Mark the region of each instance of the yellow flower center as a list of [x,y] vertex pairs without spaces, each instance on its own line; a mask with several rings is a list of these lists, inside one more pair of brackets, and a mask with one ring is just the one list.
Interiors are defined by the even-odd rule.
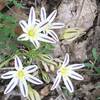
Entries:
[[70,72],[71,69],[68,67],[61,67],[60,70],[62,76],[68,76]]
[[24,70],[20,70],[18,71],[17,72],[17,76],[19,80],[23,80],[26,74]]
[[30,27],[28,30],[28,34],[33,40],[37,39],[38,35],[38,27]]

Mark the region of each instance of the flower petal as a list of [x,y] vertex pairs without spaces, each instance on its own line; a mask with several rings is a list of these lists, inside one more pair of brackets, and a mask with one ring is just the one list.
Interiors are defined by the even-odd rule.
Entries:
[[72,72],[68,75],[72,78],[78,80],[83,80],[84,78],[79,74],[73,71],[70,71]]
[[40,41],[51,43],[56,43],[58,41],[56,41],[52,38],[48,36],[45,34],[41,34],[39,38]]
[[27,80],[23,80],[21,81],[20,79],[19,84],[20,90],[23,96],[26,97],[28,96],[28,87],[26,81]]
[[29,16],[28,23],[29,26],[34,26],[35,24],[36,19],[35,18],[35,12],[33,7],[31,7]]
[[4,94],[6,94],[10,92],[14,89],[18,82],[18,79],[17,78],[13,78],[8,85],[4,92]]
[[56,29],[63,28],[64,27],[64,23],[52,23],[52,25],[51,29]]
[[46,19],[46,12],[44,7],[42,7],[41,10],[41,21],[45,21]]
[[8,79],[13,78],[16,71],[10,71],[2,75],[1,76],[2,79]]
[[21,34],[17,39],[19,41],[25,41],[29,40],[28,35],[25,33]]
[[42,84],[43,84],[43,82],[37,78],[32,76],[33,75],[28,75],[26,78],[26,80],[32,83],[37,85]]
[[58,37],[54,31],[50,30],[48,33],[51,37],[55,39],[55,41],[59,41]]
[[50,23],[53,21],[57,14],[57,10],[55,10],[48,16],[47,21]]
[[36,71],[38,68],[36,65],[32,65],[28,66],[24,68],[28,73],[32,73]]
[[30,40],[37,50],[40,46],[40,42],[39,44],[38,40],[34,40],[30,39]]
[[19,23],[23,31],[26,33],[29,32],[27,30],[27,26],[28,26],[26,22],[23,20],[22,19]]
[[52,91],[53,89],[54,91],[55,87],[56,89],[59,84],[61,80],[61,75],[59,73],[54,81],[54,83],[52,87],[51,88]]
[[66,87],[69,91],[70,93],[74,92],[74,88],[72,83],[68,77],[67,78],[63,77],[63,80]]
[[85,67],[85,65],[83,64],[73,64],[68,66],[70,67],[74,70],[79,69]]
[[23,68],[23,67],[22,63],[20,59],[16,54],[15,59],[15,66],[16,70],[19,70]]
[[64,66],[68,65],[69,61],[69,55],[70,54],[66,53],[63,64],[62,66],[66,67]]
[[47,21],[42,21],[44,22],[40,22],[38,25],[38,27],[40,27],[42,31],[43,31],[45,27],[49,22]]

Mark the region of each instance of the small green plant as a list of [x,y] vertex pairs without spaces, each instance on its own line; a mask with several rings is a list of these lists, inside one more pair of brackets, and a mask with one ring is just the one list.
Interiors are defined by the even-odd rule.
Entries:
[[5,56],[8,56],[15,53],[18,49],[17,47],[18,43],[18,41],[16,39],[15,29],[17,22],[17,21],[14,17],[6,15],[7,14],[1,13],[0,14],[0,64],[3,59],[5,60]]
[[100,55],[97,54],[96,48],[93,48],[92,51],[93,60],[89,60],[89,62],[84,64],[86,65],[85,66],[89,67],[88,68],[88,69],[92,69],[93,70],[98,74],[100,74],[100,64],[99,66],[100,60]]
[[17,8],[19,8],[23,7],[21,3],[19,2],[17,1],[19,0],[8,0],[8,4],[12,4],[10,3],[14,4]]

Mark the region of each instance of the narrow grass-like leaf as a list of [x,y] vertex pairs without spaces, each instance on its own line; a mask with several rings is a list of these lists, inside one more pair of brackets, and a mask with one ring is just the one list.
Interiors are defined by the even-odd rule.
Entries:
[[28,86],[29,91],[28,100],[41,100],[39,93],[30,86]]
[[92,50],[92,54],[95,61],[96,61],[98,57],[97,54],[96,48],[93,48]]
[[91,68],[95,67],[94,66],[93,64],[88,63],[84,63],[86,67]]
[[42,77],[45,82],[48,83],[50,82],[50,78],[46,72],[42,71]]

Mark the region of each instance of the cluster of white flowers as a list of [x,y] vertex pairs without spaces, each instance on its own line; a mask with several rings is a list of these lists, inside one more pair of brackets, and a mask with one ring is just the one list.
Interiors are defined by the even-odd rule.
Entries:
[[[23,20],[22,19],[19,23],[22,28],[22,29],[24,33],[19,36],[18,39],[18,40],[22,41],[26,41],[28,40],[33,43],[33,45],[37,48],[39,48],[40,44],[39,40],[40,41],[51,43],[55,43],[59,41],[58,37],[54,31],[52,30],[54,29],[58,29],[64,27],[64,24],[62,23],[53,23],[55,17],[56,17],[57,12],[55,9],[47,18],[46,12],[44,7],[41,8],[40,20],[37,20],[35,16],[35,12],[33,7],[31,7],[29,17],[27,22]],[[32,75],[38,68],[36,65],[30,65],[26,67],[23,67],[22,63],[19,57],[17,56],[15,56],[15,67],[16,71],[10,71],[2,75],[1,74],[1,78],[6,79],[11,79],[11,80],[4,92],[4,94],[6,94],[10,92],[14,89],[16,85],[18,85],[23,96],[26,97],[28,96],[28,86],[26,81],[30,82],[37,85],[42,84],[43,84],[43,82],[37,78]],[[57,70],[57,76],[51,89],[52,90],[54,90],[59,84],[62,78],[63,80],[65,85],[69,91],[69,92],[73,92],[74,90],[74,88],[70,79],[68,78],[70,77],[77,80],[84,80],[82,79],[84,78],[73,70],[79,69],[84,67],[84,64],[76,64],[68,65],[69,61],[69,55],[67,54],[66,53],[65,58],[63,64],[60,64],[60,69]]]
[[39,48],[40,44],[39,41],[41,41],[51,43],[55,43],[59,41],[58,37],[54,31],[53,30],[53,29],[57,29],[65,27],[64,26],[64,24],[62,23],[52,23],[55,17],[56,17],[57,12],[55,9],[47,18],[45,9],[43,6],[41,9],[41,14],[40,16],[41,20],[36,19],[35,12],[33,7],[31,7],[29,16],[28,21],[29,22],[27,22],[23,20],[22,19],[19,23],[22,28],[22,29],[24,33],[19,36],[18,39],[18,40],[22,41],[26,41],[28,40],[33,43],[33,45],[37,48]]

